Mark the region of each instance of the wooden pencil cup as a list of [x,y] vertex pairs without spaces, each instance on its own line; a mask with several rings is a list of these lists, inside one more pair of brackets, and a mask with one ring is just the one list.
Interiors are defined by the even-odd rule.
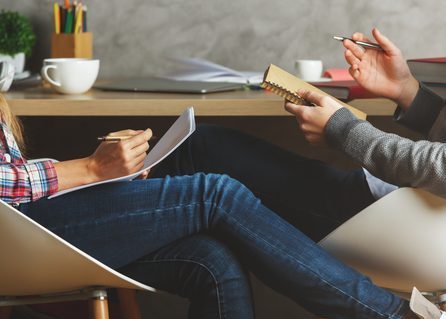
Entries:
[[93,34],[90,32],[85,32],[81,33],[63,33],[57,34],[53,33],[51,40],[51,58],[86,58],[90,59],[93,58]]

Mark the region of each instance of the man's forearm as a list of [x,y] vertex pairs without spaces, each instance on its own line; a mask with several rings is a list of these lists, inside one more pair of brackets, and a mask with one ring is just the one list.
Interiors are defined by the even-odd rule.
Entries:
[[331,145],[345,153],[379,178],[395,185],[404,186],[420,187],[446,198],[446,174],[446,145],[442,143],[437,143],[426,141],[413,141],[394,134],[384,132],[374,127],[368,122],[357,120],[347,109],[341,109],[335,113],[327,124],[326,130],[327,140]]

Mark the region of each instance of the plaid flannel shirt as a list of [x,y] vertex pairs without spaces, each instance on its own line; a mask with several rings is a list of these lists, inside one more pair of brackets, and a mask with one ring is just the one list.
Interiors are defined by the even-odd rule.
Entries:
[[7,125],[0,123],[1,130],[0,131],[0,199],[14,206],[19,204],[37,200],[43,197],[48,196],[57,191],[58,185],[56,172],[52,160],[46,160],[35,163],[28,163],[23,157],[20,151],[11,131]]

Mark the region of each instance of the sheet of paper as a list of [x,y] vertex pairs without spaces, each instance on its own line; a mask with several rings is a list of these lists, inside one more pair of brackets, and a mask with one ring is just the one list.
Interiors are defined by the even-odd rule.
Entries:
[[48,197],[49,199],[71,192],[93,186],[111,182],[127,181],[132,180],[145,171],[153,167],[160,162],[171,153],[189,137],[195,130],[195,126],[194,111],[193,107],[189,107],[174,123],[147,155],[144,161],[144,165],[142,169],[135,173],[128,175],[111,179],[105,180],[99,182],[83,185],[58,192]]
[[182,59],[172,59],[176,64],[176,69],[175,69],[164,77],[168,79],[180,81],[199,81],[220,82],[243,83],[258,84],[262,82],[263,78],[263,72],[241,71],[237,71],[204,59],[196,58],[184,58]]

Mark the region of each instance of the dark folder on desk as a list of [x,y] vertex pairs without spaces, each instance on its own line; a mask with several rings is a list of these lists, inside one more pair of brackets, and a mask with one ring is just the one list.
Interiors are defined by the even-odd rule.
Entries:
[[112,91],[150,92],[169,93],[211,93],[244,89],[244,84],[221,82],[207,82],[185,81],[176,81],[167,79],[152,77],[142,77],[140,78],[130,78],[122,80],[118,80],[101,83],[94,86],[95,88]]

